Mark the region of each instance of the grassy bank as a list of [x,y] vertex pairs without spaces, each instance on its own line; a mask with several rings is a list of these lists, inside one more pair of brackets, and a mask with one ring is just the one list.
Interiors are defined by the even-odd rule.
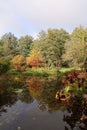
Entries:
[[26,70],[19,72],[13,69],[9,70],[7,73],[7,74],[12,75],[19,75],[17,74],[21,73],[25,76],[42,76],[46,77],[52,75],[53,75],[57,76],[57,72],[56,69],[52,68],[47,69],[49,68],[27,68]]
[[53,76],[58,76],[63,74],[64,76],[64,73],[73,71],[76,69],[74,68],[60,68],[59,70],[55,68],[27,68],[27,69],[23,71],[23,70],[20,72],[16,71],[18,70],[12,69],[7,72],[7,74],[12,75],[18,75],[19,73],[24,75],[25,76],[40,76],[47,77],[52,75]]

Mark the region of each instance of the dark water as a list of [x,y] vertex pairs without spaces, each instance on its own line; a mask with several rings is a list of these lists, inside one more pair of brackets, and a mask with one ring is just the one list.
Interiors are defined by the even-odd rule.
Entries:
[[77,105],[72,105],[72,107],[68,107],[65,103],[58,103],[55,98],[55,95],[57,91],[61,86],[62,88],[61,81],[57,78],[53,77],[45,78],[33,77],[21,78],[17,76],[9,76],[11,77],[5,76],[1,76],[0,79],[0,130],[87,130],[86,124],[85,122],[81,122],[80,119],[82,115],[81,107],[79,104],[79,107],[74,107]]

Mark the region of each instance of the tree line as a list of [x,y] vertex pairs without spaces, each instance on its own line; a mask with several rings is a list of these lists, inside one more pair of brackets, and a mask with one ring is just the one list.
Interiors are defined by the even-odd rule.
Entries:
[[43,30],[39,32],[37,37],[35,40],[31,35],[21,36],[19,39],[11,33],[7,33],[3,35],[0,39],[0,63],[1,63],[7,60],[8,61],[13,64],[13,65],[15,68],[19,68],[23,66],[34,67],[63,67],[61,66],[68,67],[86,67],[87,65],[87,28],[82,27],[84,26],[78,26],[80,27],[76,27],[70,35],[66,30],[62,29],[48,29],[47,32]]

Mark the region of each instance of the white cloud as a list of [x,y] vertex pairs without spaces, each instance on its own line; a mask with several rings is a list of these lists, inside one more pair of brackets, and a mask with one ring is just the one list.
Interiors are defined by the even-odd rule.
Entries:
[[71,30],[75,28],[73,27],[80,25],[81,23],[84,27],[85,26],[87,25],[87,21],[86,14],[87,10],[86,6],[87,4],[87,0],[1,0],[0,5],[0,35],[8,31],[8,32],[10,31],[16,34],[17,35],[23,35],[28,33],[29,34],[33,34],[42,29],[53,28],[64,28],[68,30]]

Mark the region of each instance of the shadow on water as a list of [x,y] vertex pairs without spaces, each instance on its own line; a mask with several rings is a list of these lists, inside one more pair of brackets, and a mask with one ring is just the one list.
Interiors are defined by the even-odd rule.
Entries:
[[[59,102],[55,99],[55,95],[57,91],[61,86],[62,88],[61,80],[56,77],[47,77],[43,78],[39,77],[27,77],[21,80],[20,77],[16,76],[3,76],[1,77],[0,78],[0,125],[0,130],[15,130],[19,129],[26,130],[49,130],[47,129],[54,130],[78,130],[77,127],[80,130],[86,130],[87,124],[85,119],[83,122],[82,117],[83,119],[84,115],[87,115],[87,104],[83,104],[83,100],[77,97],[75,97],[68,102],[68,104]],[[12,118],[13,116],[14,118],[14,119]]]

